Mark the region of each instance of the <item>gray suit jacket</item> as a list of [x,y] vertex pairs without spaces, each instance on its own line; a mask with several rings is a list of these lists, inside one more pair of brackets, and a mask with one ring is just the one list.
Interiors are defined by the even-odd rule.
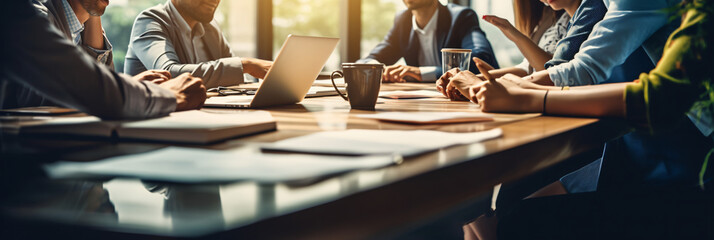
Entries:
[[235,85],[243,82],[243,70],[240,58],[233,57],[231,50],[218,25],[214,20],[210,24],[197,23],[203,25],[205,33],[202,39],[208,56],[211,60],[202,62],[193,61],[189,54],[193,54],[193,50],[186,48],[192,40],[181,32],[178,24],[181,16],[173,14],[168,1],[164,4],[155,6],[141,12],[135,21],[133,27],[129,47],[126,55],[124,73],[133,75],[149,69],[161,69],[169,71],[174,77],[186,72],[203,79],[206,87],[226,86]]

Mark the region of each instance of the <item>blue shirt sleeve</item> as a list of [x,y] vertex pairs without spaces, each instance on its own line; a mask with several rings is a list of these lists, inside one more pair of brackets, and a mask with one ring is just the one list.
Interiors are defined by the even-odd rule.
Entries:
[[568,29],[565,37],[558,42],[552,59],[545,64],[545,69],[571,61],[579,50],[581,46],[588,38],[594,26],[603,19],[607,11],[607,9],[602,1],[603,0],[584,0],[574,14],[568,25]]
[[674,5],[678,1],[670,0],[611,0],[607,6],[608,10],[603,20],[596,24],[588,38],[582,45],[579,52],[575,55],[572,61],[548,68],[548,72],[551,79],[556,86],[573,86],[593,84],[597,84],[607,80],[615,67],[622,64],[630,55],[657,31],[667,23],[668,13],[663,9]]

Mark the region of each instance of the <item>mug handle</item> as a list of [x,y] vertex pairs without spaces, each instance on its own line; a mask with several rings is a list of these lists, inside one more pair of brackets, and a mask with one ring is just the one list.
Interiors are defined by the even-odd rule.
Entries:
[[342,71],[336,70],[331,73],[330,78],[333,86],[337,93],[346,101],[348,101],[348,97],[342,93],[340,91],[336,85],[334,81],[334,77],[335,75],[339,75],[339,77],[344,77],[344,75]]

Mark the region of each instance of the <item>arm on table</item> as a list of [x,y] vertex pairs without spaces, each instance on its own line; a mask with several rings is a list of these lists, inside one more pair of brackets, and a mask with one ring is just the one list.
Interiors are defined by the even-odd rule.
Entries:
[[162,27],[158,20],[146,14],[142,13],[136,20],[133,27],[131,37],[132,41],[131,45],[133,51],[147,69],[160,69],[169,71],[172,76],[178,76],[184,73],[190,73],[194,76],[199,77],[203,79],[207,87],[226,86],[239,84],[243,82],[243,68],[242,59],[237,57],[227,57],[211,61],[193,64],[184,64],[180,61],[173,44]]
[[661,10],[669,6],[666,0],[649,0],[645,1],[632,1],[632,4],[626,4],[618,5],[613,2],[602,20],[596,24],[586,41],[582,43],[579,51],[571,61],[547,69],[550,79],[556,86],[571,86],[593,84],[597,84],[607,80],[615,67],[620,65],[639,47],[657,31],[667,23],[667,13]]

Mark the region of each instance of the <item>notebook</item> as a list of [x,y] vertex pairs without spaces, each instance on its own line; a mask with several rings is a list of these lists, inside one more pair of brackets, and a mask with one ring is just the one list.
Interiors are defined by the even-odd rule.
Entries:
[[24,135],[65,135],[116,138],[130,140],[146,140],[153,141],[203,144],[256,133],[275,130],[277,125],[270,113],[265,111],[219,112],[210,112],[198,110],[177,112],[165,117],[147,120],[131,121],[104,121],[94,116],[74,117],[50,117],[27,119],[20,119],[16,121],[3,120],[0,125],[3,131]]

